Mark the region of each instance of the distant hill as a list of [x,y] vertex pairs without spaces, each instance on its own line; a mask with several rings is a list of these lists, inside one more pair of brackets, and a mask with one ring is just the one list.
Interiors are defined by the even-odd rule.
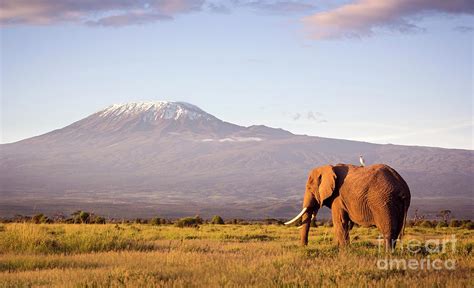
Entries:
[[223,121],[188,103],[156,101],[113,105],[61,129],[14,143],[0,145],[0,216],[12,216],[16,214],[31,214],[38,211],[50,213],[87,209],[103,215],[117,217],[148,217],[154,215],[173,217],[196,214],[244,218],[290,217],[300,208],[308,171],[314,167],[327,164],[348,163],[358,164],[358,155],[363,154],[367,164],[384,163],[393,167],[406,179],[412,191],[413,203],[411,211],[419,207],[421,213],[435,213],[441,209],[450,209],[456,217],[471,217],[473,209],[473,150],[465,150],[393,145],[381,145],[362,142],[296,135],[284,130],[261,126],[244,127]]

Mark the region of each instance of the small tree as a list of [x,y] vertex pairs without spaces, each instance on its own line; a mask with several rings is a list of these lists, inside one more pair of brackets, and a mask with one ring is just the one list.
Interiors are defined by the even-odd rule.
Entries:
[[91,222],[97,224],[104,224],[106,223],[106,219],[104,217],[100,216],[95,216]]
[[460,227],[462,225],[461,221],[454,219],[452,219],[449,224],[449,227]]
[[328,220],[324,223],[324,227],[333,227],[333,223],[332,220]]
[[146,220],[145,220],[141,218],[136,218],[134,221],[135,224],[146,224]]
[[82,212],[79,214],[79,218],[81,222],[81,223],[86,224],[84,223],[89,223],[90,221],[90,213],[84,211],[80,211]]
[[203,219],[201,217],[197,216],[193,217],[188,217],[182,218],[178,220],[177,221],[175,225],[182,228],[185,227],[198,227],[200,223],[201,224],[203,223]]
[[216,224],[220,225],[224,224],[224,222],[223,218],[217,215],[213,216],[211,220],[211,224]]
[[474,223],[472,222],[467,222],[463,224],[462,228],[468,229],[469,230],[473,230],[474,228]]
[[149,222],[149,224],[154,225],[161,225],[162,223],[161,224],[162,219],[158,217],[156,217],[152,218]]
[[436,226],[436,228],[441,228],[448,227],[448,224],[447,223],[443,221],[439,221]]
[[77,211],[71,214],[72,217],[74,221],[74,223],[89,223],[91,219],[90,220],[91,216],[90,213],[80,210]]
[[55,223],[61,223],[65,221],[66,219],[66,217],[63,213],[59,212],[58,212],[53,215],[52,220]]
[[37,214],[32,217],[32,222],[36,224],[47,223],[49,219],[43,214],[41,213],[39,214]]
[[438,215],[445,223],[448,223],[448,221],[452,212],[450,211],[452,210],[441,210]]
[[428,228],[432,228],[434,226],[432,222],[428,220],[422,220],[424,221],[420,222],[419,226],[421,227]]

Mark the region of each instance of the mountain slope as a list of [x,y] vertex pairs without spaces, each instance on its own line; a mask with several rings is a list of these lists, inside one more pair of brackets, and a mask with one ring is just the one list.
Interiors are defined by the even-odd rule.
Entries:
[[320,165],[342,163],[357,163],[359,154],[363,154],[367,164],[385,163],[397,169],[407,181],[412,191],[412,196],[425,204],[432,199],[448,199],[444,208],[463,211],[472,207],[473,171],[472,167],[473,151],[464,150],[372,144],[361,142],[295,135],[287,131],[261,126],[244,127],[225,122],[190,104],[178,102],[142,102],[110,106],[62,129],[14,143],[1,145],[0,162],[0,177],[3,214],[30,213],[36,208],[50,211],[92,208],[98,212],[105,211],[111,215],[132,217],[136,215],[188,215],[194,213],[209,214],[218,213],[235,217],[286,217],[293,213],[300,205],[307,174],[310,169]]

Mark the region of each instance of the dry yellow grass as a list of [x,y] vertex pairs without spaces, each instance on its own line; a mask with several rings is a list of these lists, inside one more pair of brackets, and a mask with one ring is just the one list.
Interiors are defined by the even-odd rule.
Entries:
[[295,228],[272,225],[203,225],[199,228],[179,228],[171,226],[129,225],[62,225],[6,224],[0,226],[0,287],[7,287],[174,287],[394,287],[474,287],[471,277],[474,266],[472,252],[474,237],[473,231],[457,228],[408,228],[406,238],[423,240],[444,238],[449,235],[456,235],[457,242],[455,251],[448,249],[447,253],[429,253],[421,250],[415,253],[399,249],[392,257],[403,259],[453,259],[457,262],[455,270],[382,270],[377,268],[376,261],[387,256],[377,250],[377,229],[355,228],[351,231],[352,245],[347,249],[338,249],[333,242],[331,228],[321,227],[312,229],[309,247],[298,246],[298,232]]

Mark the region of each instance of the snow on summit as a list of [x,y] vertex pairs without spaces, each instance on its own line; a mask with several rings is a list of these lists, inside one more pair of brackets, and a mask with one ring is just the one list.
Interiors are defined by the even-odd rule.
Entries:
[[123,104],[114,104],[99,112],[99,117],[120,119],[132,116],[140,116],[145,120],[156,120],[160,119],[173,120],[185,119],[194,120],[199,119],[210,120],[214,117],[200,109],[199,107],[188,103],[182,102],[156,101],[151,101],[147,102],[135,102]]

